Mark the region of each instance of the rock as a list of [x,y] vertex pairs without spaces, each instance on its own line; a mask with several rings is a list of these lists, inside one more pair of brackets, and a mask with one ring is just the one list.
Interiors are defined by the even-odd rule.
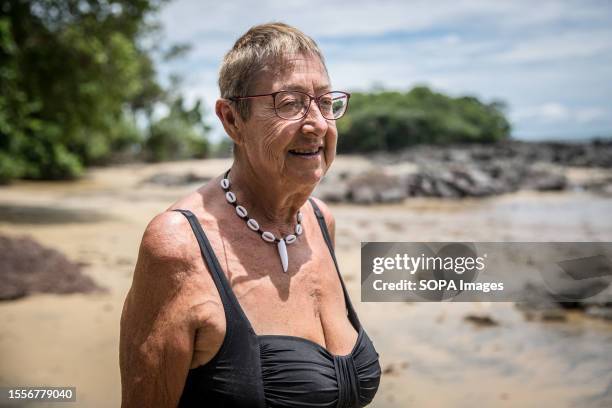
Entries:
[[456,198],[462,196],[460,192],[455,188],[453,183],[450,181],[438,179],[433,180],[433,185],[436,192],[436,197],[449,198]]
[[490,195],[495,193],[494,180],[486,173],[475,166],[463,165],[452,168],[453,180],[453,184],[454,188],[461,192],[462,196],[478,196],[478,197]]
[[557,191],[565,189],[567,185],[567,181],[566,177],[559,168],[540,163],[532,166],[528,169],[525,185],[526,188],[533,189],[540,191]]
[[588,316],[607,320],[612,321],[612,307],[590,306],[586,308],[585,312]]
[[317,186],[313,194],[314,195],[320,198],[324,201],[332,203],[347,201],[349,192],[348,186],[346,181],[350,176],[348,172],[344,172],[335,177],[330,177],[326,176]]
[[[589,287],[583,287],[584,291],[588,290],[588,292],[582,294],[586,297],[581,302],[586,309],[592,306],[601,307],[607,307],[612,308],[612,283],[609,276],[598,279],[589,279],[591,286]],[[599,289],[604,288],[603,291]]]
[[67,259],[63,254],[56,250],[45,247],[28,237],[14,238],[0,235],[0,293],[0,300],[14,300],[35,293],[54,293],[58,294],[77,293],[87,293],[103,290],[89,277],[82,274],[80,265]]
[[[522,189],[531,189],[539,191],[556,191],[568,188],[568,181],[562,166],[572,165],[612,167],[612,141],[602,141],[590,144],[546,143],[532,143],[511,141],[490,144],[420,145],[398,152],[386,152],[369,155],[372,165],[361,165],[343,169],[341,174],[325,178],[318,186],[315,194],[325,200],[332,202],[348,201],[361,204],[400,202],[406,197],[433,197],[446,198],[483,197],[512,192]],[[612,180],[584,186],[584,189],[612,195]]]
[[380,191],[379,194],[380,202],[384,203],[399,202],[403,201],[407,195],[405,189],[399,186]]
[[402,370],[404,370],[408,368],[409,367],[409,363],[405,361],[401,361],[403,362],[395,363],[388,363],[390,364],[384,366],[382,373],[385,375],[395,376],[400,374]]
[[349,200],[357,204],[374,204],[376,201],[376,193],[373,187],[366,185],[356,186],[351,189],[349,193]]
[[464,320],[473,324],[479,327],[488,327],[497,326],[498,322],[491,317],[487,315],[465,315]]
[[544,309],[539,311],[539,320],[543,321],[556,322],[563,322],[567,320],[567,316],[565,312],[561,309],[557,308],[553,308],[549,309]]
[[523,314],[527,320],[552,321],[560,321],[565,319],[565,313],[559,304],[551,297],[549,292],[544,287],[531,283],[527,283],[521,292],[522,296],[521,300],[515,303],[515,305]]
[[538,178],[533,185],[533,188],[539,191],[559,191],[565,189],[567,182],[563,175],[555,175],[549,174],[549,175]]
[[387,174],[381,171],[370,171],[352,177],[348,182],[349,193],[347,198],[351,201],[358,204],[386,203],[395,202],[401,202],[407,195],[407,191],[402,185],[398,176]]
[[530,321],[553,322],[561,322],[567,320],[566,312],[560,308],[553,307],[549,309],[531,310],[521,310],[526,320]]
[[[556,283],[554,290],[557,294],[551,293],[549,289],[529,283],[523,289],[523,300],[514,304],[524,313],[527,320],[553,321],[567,321],[566,309],[571,309],[585,312],[589,316],[612,320],[612,287],[606,279],[589,279],[581,281],[573,281],[564,286],[562,280]],[[569,297],[577,300],[568,300]]]
[[597,180],[589,180],[579,185],[579,187],[584,189],[601,195],[608,196],[612,196],[612,177],[607,177]]

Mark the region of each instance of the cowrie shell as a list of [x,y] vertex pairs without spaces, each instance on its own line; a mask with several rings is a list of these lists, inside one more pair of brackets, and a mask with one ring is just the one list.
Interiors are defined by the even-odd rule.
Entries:
[[296,235],[290,234],[291,235],[287,235],[284,239],[287,244],[290,244],[296,241],[297,238]]
[[227,200],[229,203],[233,203],[236,202],[236,197],[234,193],[230,191],[227,191],[225,195]]
[[254,231],[258,231],[259,230],[259,226],[256,220],[251,218],[247,222],[247,226]]
[[220,183],[222,188],[224,189],[228,189],[230,186],[230,184],[229,179],[225,178],[223,178]]
[[273,242],[275,241],[275,237],[274,236],[271,232],[266,231],[262,233],[262,237],[265,241],[269,242]]
[[237,205],[235,209],[237,214],[242,218],[246,217],[247,215],[247,211],[243,206],[239,205]]

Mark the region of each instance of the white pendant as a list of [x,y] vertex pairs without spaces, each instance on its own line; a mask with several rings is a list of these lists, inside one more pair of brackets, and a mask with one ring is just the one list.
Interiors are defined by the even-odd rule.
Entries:
[[288,269],[288,257],[287,248],[284,239],[282,239],[278,242],[277,246],[283,270],[286,273]]
[[284,240],[285,240],[286,244],[291,244],[296,241],[297,237],[295,235],[291,234],[289,235],[287,235]]
[[302,225],[301,224],[297,224],[295,230],[295,231],[297,235],[301,235],[303,231]]
[[246,217],[247,215],[247,211],[243,206],[239,205],[237,205],[235,209],[238,215],[242,218]]
[[248,227],[254,231],[258,231],[259,230],[259,226],[256,220],[251,218],[247,222]]
[[227,191],[225,195],[228,202],[230,203],[234,203],[236,201],[236,197],[234,193],[230,191]]
[[230,185],[229,180],[230,179],[224,178],[223,178],[220,183],[222,188],[224,189],[228,189]]
[[265,241],[269,242],[273,242],[275,241],[275,237],[274,236],[271,232],[267,231],[265,231],[262,233],[262,237]]

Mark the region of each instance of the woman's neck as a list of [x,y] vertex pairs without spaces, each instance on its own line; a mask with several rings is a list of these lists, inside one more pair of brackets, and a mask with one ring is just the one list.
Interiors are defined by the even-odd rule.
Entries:
[[293,232],[296,224],[296,214],[306,201],[315,187],[290,185],[278,179],[257,177],[254,169],[237,161],[233,162],[229,176],[231,182],[230,190],[236,194],[238,204],[242,205],[249,212],[249,218],[255,218],[263,229],[281,235],[285,235]]

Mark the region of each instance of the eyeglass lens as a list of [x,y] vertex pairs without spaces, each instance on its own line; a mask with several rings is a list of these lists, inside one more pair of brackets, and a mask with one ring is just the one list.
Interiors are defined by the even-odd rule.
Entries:
[[[304,117],[309,107],[310,99],[308,95],[298,92],[284,91],[278,93],[275,98],[275,108],[277,113],[281,118],[288,119],[299,119]],[[345,113],[348,103],[348,99],[347,95],[341,92],[330,92],[319,97],[319,108],[323,117],[327,119],[334,120],[339,118]]]

